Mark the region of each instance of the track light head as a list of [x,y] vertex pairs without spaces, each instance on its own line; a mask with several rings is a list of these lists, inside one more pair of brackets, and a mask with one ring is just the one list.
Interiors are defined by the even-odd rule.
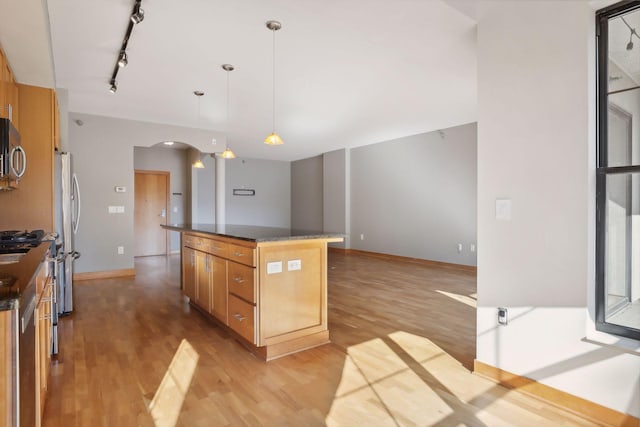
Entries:
[[117,90],[117,86],[115,81],[112,81],[111,83],[110,92],[113,94],[115,94]]
[[131,20],[134,24],[138,24],[142,22],[144,19],[144,10],[141,8],[139,0],[135,6],[134,11],[131,16]]
[[119,57],[118,61],[118,65],[121,69],[122,68],[128,65],[128,59],[127,55],[125,51],[122,51]]

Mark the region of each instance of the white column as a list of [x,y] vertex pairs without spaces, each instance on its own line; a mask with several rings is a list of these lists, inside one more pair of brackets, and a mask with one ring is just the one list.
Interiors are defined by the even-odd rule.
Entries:
[[224,225],[226,221],[225,216],[225,159],[221,158],[216,155],[215,158],[215,223],[218,225]]

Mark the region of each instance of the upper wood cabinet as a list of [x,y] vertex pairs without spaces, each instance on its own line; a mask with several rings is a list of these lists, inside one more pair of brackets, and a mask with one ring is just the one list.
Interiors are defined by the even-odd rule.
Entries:
[[0,47],[0,117],[5,118],[11,118],[14,126],[19,130],[19,99],[17,83],[11,70],[10,65],[2,49]]
[[40,87],[18,84],[20,127],[21,142],[28,159],[26,171],[20,182],[19,189],[0,192],[0,205],[3,209],[0,219],[0,229],[35,229],[54,230],[54,160],[55,134],[57,126],[55,109],[56,103],[54,90]]

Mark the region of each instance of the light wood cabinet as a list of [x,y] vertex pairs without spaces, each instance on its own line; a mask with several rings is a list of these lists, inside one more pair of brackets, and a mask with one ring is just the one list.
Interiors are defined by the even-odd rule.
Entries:
[[183,233],[183,260],[195,253],[196,263],[195,278],[183,272],[183,291],[186,295],[192,285],[196,287],[196,298],[191,300],[200,310],[210,314],[226,325],[258,355],[268,360],[329,342],[327,315],[327,280],[326,267],[327,239],[274,241],[257,243],[233,238]]
[[196,294],[195,303],[209,313],[211,312],[211,294],[210,271],[210,257],[206,253],[199,251],[195,251],[196,265]]
[[193,301],[196,301],[196,271],[195,250],[187,246],[183,246],[182,251],[182,288],[183,294]]
[[54,230],[54,134],[56,126],[52,109],[55,90],[18,84],[20,124],[20,132],[22,144],[28,159],[26,172],[20,181],[19,188],[12,191],[0,191],[0,205],[3,209],[0,219],[0,229],[35,229]]
[[48,387],[51,362],[51,342],[52,310],[53,280],[48,267],[48,263],[43,263],[37,276],[36,281],[36,287],[37,303],[35,313],[36,345],[35,349],[36,355],[36,426],[40,426],[44,409]]
[[209,255],[210,262],[210,266],[211,308],[210,312],[224,324],[228,326],[228,298],[227,275],[227,261],[223,258],[217,256]]
[[[0,117],[5,118],[11,118],[13,125],[19,130],[19,100],[17,84],[9,63],[2,49],[0,47]],[[11,115],[9,112],[11,109]]]

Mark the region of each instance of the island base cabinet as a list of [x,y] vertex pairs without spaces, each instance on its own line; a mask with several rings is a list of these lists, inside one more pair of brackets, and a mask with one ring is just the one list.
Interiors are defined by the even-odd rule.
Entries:
[[307,239],[275,240],[253,242],[225,236],[211,235],[192,231],[182,234],[182,292],[190,298],[193,307],[228,327],[237,340],[255,354],[267,361],[330,342],[327,317],[327,243],[336,239],[323,237]]
[[252,344],[256,343],[255,315],[256,307],[248,303],[233,295],[229,295],[228,303],[229,315],[228,319],[230,328]]
[[219,320],[226,325],[228,325],[227,313],[228,303],[227,272],[227,262],[225,259],[214,256],[210,256],[210,267],[211,309],[211,313]]
[[196,286],[195,279],[196,275],[195,256],[195,251],[189,247],[183,246],[182,251],[182,293],[190,299],[190,300],[195,302],[196,298]]

